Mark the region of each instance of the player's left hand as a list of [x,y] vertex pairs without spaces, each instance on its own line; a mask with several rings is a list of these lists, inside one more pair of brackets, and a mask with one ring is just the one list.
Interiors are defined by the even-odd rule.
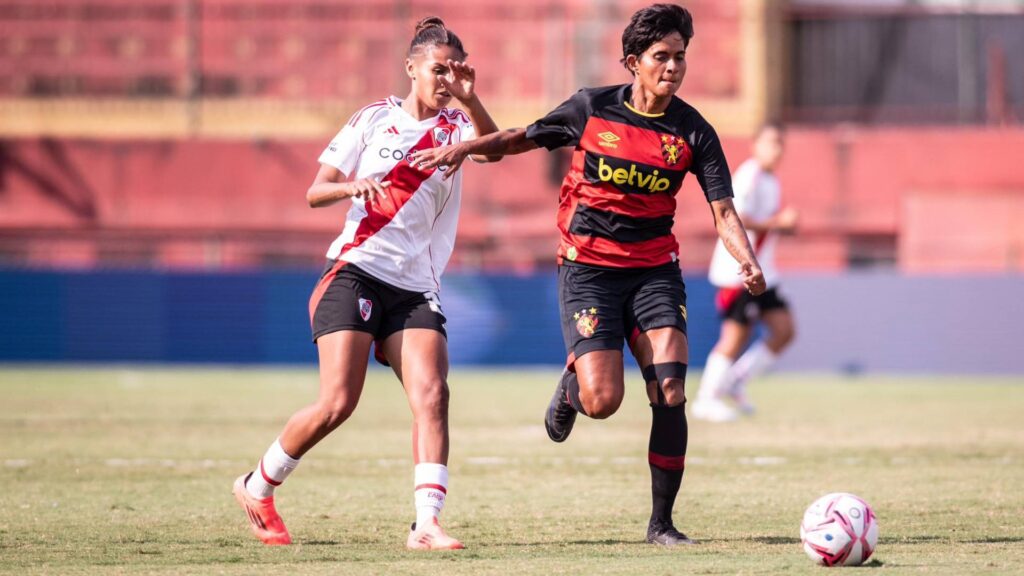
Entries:
[[439,81],[444,88],[455,98],[461,102],[465,103],[471,100],[475,94],[475,70],[471,65],[458,61],[448,60],[446,63],[450,71],[448,75],[438,77]]
[[766,282],[762,271],[757,263],[748,262],[741,265],[739,273],[742,278],[743,284],[750,294],[757,296],[766,291]]

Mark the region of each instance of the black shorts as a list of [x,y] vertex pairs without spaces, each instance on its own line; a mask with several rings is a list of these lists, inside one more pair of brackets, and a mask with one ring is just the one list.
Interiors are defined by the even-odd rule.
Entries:
[[621,350],[625,339],[631,344],[640,333],[657,328],[674,327],[686,334],[686,293],[680,270],[675,262],[656,267],[640,269],[616,269],[569,265],[560,265],[558,286],[561,323],[570,364],[578,357],[595,350]]
[[746,326],[756,322],[766,312],[773,310],[788,310],[788,304],[779,294],[776,288],[771,288],[758,296],[753,296],[743,287],[735,288],[721,288],[716,295],[716,306],[722,319],[729,319]]
[[444,316],[436,292],[420,293],[397,288],[376,279],[352,264],[334,260],[329,260],[315,288],[309,304],[313,341],[326,334],[344,330],[355,330],[370,333],[378,343],[394,333],[404,329],[419,328],[432,329],[446,336]]

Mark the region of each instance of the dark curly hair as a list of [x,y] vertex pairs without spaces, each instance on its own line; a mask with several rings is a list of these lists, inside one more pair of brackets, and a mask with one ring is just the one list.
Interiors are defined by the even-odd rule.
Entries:
[[623,58],[619,61],[629,70],[626,59],[629,55],[640,56],[651,46],[673,32],[678,32],[682,37],[686,46],[694,35],[692,16],[688,10],[680,6],[673,4],[658,3],[642,9],[633,14],[629,23],[622,34]]
[[447,29],[442,19],[435,16],[429,16],[419,21],[416,26],[413,39],[410,44],[408,55],[411,56],[420,52],[428,46],[450,46],[458,51],[464,59],[468,56],[461,41],[455,33]]

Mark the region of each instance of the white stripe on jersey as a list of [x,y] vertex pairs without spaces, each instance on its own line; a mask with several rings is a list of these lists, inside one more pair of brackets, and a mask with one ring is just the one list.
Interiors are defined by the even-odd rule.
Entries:
[[363,108],[350,119],[319,158],[320,162],[337,168],[352,179],[373,178],[380,180],[391,179],[392,185],[385,192],[387,196],[368,207],[362,199],[353,198],[343,230],[327,252],[328,257],[353,263],[383,282],[403,289],[420,292],[438,291],[440,287],[440,277],[451,255],[454,244],[461,198],[461,171],[445,182],[440,171],[422,172],[407,162],[411,150],[445,145],[475,138],[475,128],[462,110],[444,109],[435,117],[420,122],[402,109],[400,100],[393,96]]

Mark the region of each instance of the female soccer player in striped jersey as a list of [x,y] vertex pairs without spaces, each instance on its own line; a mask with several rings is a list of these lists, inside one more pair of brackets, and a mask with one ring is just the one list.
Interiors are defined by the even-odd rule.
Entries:
[[[312,333],[320,358],[320,391],[317,401],[295,413],[253,470],[235,480],[234,495],[249,517],[252,530],[265,544],[288,544],[292,540],[274,506],[274,491],[298,465],[304,454],[352,415],[363,389],[371,347],[377,359],[391,366],[406,390],[413,417],[415,522],[407,538],[407,547],[420,550],[461,549],[463,544],[443,532],[437,520],[446,498],[448,479],[448,363],[445,322],[438,296],[440,278],[453,249],[461,194],[461,177],[442,178],[447,168],[420,169],[409,162],[410,154],[422,149],[466,141],[498,129],[475,94],[475,70],[467,63],[461,40],[433,16],[418,23],[405,64],[412,88],[405,99],[392,96],[369,105],[354,114],[318,159],[322,164],[306,197],[314,209],[351,199],[343,231],[327,251],[328,262],[309,303]],[[447,107],[453,97],[461,103],[463,110]],[[476,156],[476,161],[498,160],[501,156]]]
[[672,232],[677,193],[686,172],[694,173],[711,207],[720,237],[738,264],[742,284],[755,295],[765,290],[764,278],[732,203],[731,177],[716,132],[694,108],[675,96],[686,72],[686,49],[694,31],[689,11],[673,4],[658,4],[636,11],[623,34],[623,64],[633,76],[631,84],[583,89],[530,127],[506,130],[475,141],[415,153],[413,161],[426,169],[438,166],[456,170],[468,154],[517,154],[543,146],[549,150],[568,145],[575,148],[571,168],[562,184],[558,217],[561,240],[558,250],[560,311],[568,355],[566,368],[544,417],[550,439],[560,443],[568,438],[577,414],[604,419],[616,412],[624,396],[622,343],[625,338],[642,371],[652,411],[649,451],[653,506],[646,541],[668,546],[692,542],[673,526],[672,510],[682,479],[687,441],[684,385],[688,359],[685,290],[677,262],[679,246]]

